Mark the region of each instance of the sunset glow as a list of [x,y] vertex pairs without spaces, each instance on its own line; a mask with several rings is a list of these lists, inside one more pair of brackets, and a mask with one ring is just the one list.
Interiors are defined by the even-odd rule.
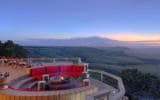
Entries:
[[140,42],[140,44],[148,46],[160,46],[160,42]]
[[152,35],[153,34],[144,34],[146,35],[138,34],[112,34],[114,35],[110,34],[106,34],[108,35],[102,35],[102,37],[104,37],[116,40],[123,41],[133,41],[131,42],[138,41],[160,41],[160,35],[156,34]]

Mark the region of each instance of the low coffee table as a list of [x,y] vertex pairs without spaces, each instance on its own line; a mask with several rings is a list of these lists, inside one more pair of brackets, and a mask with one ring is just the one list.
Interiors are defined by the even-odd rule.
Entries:
[[76,81],[77,80],[73,80],[69,77],[55,76],[53,77],[51,77],[48,83],[48,86],[49,90],[55,90],[68,89],[73,88],[79,85],[78,84]]
[[57,76],[53,76],[55,77],[51,77],[49,81],[51,84],[63,84],[70,81],[70,78],[69,77]]

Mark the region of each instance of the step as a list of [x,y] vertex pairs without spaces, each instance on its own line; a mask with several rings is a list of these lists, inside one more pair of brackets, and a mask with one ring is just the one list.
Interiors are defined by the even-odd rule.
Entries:
[[29,77],[27,78],[22,80],[18,82],[17,83],[15,86],[16,89],[18,89],[22,87],[24,85],[30,82],[35,81],[35,78],[33,77]]

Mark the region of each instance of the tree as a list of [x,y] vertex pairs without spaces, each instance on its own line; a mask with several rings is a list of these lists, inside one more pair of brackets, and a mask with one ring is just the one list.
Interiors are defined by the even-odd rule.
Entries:
[[3,44],[0,40],[0,55],[2,55],[2,46]]
[[148,73],[143,73],[139,71],[136,69],[125,69],[127,70],[123,70],[120,74],[120,75],[122,78],[127,91],[128,96],[129,95],[130,95],[134,96],[132,95],[140,96],[138,95],[142,96],[142,95],[144,96],[151,95],[151,96],[159,98],[160,96],[160,81],[157,77],[152,75]]
[[4,43],[0,43],[1,47],[0,48],[0,56],[13,57],[26,57],[28,53],[28,52],[24,47],[20,46],[19,45],[14,43],[13,41],[9,40]]

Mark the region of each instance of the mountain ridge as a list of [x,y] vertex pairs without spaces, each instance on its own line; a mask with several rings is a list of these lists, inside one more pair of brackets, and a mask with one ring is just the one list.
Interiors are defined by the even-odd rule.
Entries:
[[111,47],[122,46],[128,47],[132,46],[131,47],[152,46],[157,45],[155,46],[160,46],[160,42],[157,42],[159,43],[153,41],[153,42],[135,41],[136,42],[122,41],[114,40],[107,38],[95,36],[91,37],[79,37],[75,38],[59,39],[31,39],[20,41],[16,41],[16,43],[26,46],[78,46],[95,47],[108,47],[109,45],[109,47],[113,46]]
[[95,46],[101,46],[114,45],[118,45],[119,43],[119,41],[114,40],[106,38],[96,37],[83,37],[85,38],[79,37],[81,38],[77,38],[61,39],[30,39],[22,41],[15,41],[18,43],[22,45],[29,46],[90,46],[88,47],[92,46],[90,47]]

